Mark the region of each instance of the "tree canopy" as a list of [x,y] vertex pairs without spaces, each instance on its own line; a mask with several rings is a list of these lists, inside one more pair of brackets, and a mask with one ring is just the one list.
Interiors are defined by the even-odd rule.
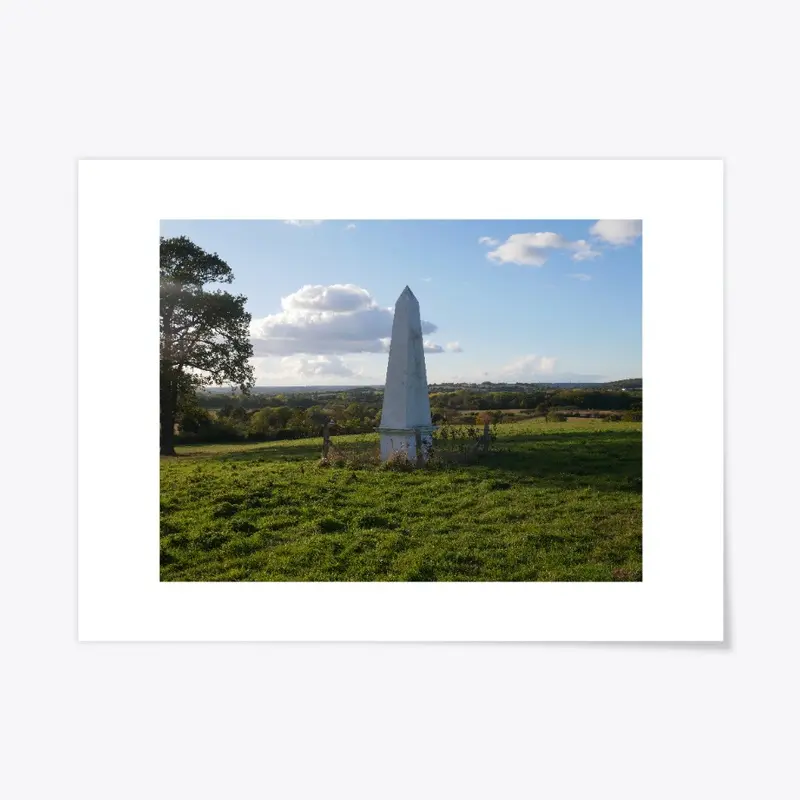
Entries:
[[253,384],[253,369],[250,362],[253,352],[248,330],[251,317],[245,310],[246,296],[232,294],[220,288],[206,288],[207,284],[230,284],[233,280],[232,269],[215,253],[208,253],[185,236],[160,240],[160,322],[161,454],[174,455],[174,428],[176,411],[183,398],[193,395],[196,388],[203,385],[230,383],[246,393]]

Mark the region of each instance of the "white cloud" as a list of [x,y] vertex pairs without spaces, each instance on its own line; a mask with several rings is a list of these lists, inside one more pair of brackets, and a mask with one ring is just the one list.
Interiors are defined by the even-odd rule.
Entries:
[[346,360],[336,355],[317,355],[313,356],[287,356],[280,358],[272,358],[262,357],[253,359],[257,384],[285,385],[342,383],[342,378],[364,380],[365,377],[361,368],[356,369]]
[[642,220],[599,220],[590,229],[591,234],[601,240],[614,245],[629,245],[642,235]]
[[478,239],[478,243],[488,246],[494,246],[500,243],[499,241],[493,238],[487,236],[483,236]]
[[501,367],[498,372],[502,379],[507,380],[527,381],[539,377],[550,377],[554,372],[557,359],[553,357],[526,355],[518,358]]
[[284,224],[300,227],[304,227],[313,226],[321,224],[324,220],[283,220]]
[[[255,356],[312,354],[385,353],[391,332],[393,313],[391,309],[379,306],[367,290],[352,284],[306,285],[281,300],[282,311],[251,321],[250,330]],[[433,334],[438,328],[432,323],[423,320],[422,327],[423,334]],[[442,348],[429,342],[425,352],[442,352]]]
[[459,353],[463,352],[463,348],[460,346],[459,342],[450,342],[445,345],[445,351]]
[[550,232],[512,234],[502,245],[487,254],[488,259],[500,264],[507,263],[529,266],[540,267],[545,264],[552,250],[563,250],[572,251],[572,258],[577,261],[595,258],[600,254],[592,249],[590,244],[584,240],[571,241],[558,234]]
[[585,240],[578,240],[571,243],[570,247],[575,251],[572,256],[572,259],[576,261],[590,260],[600,256],[601,252],[592,249],[590,244]]
[[592,279],[591,275],[584,273],[571,273],[567,276],[577,280],[582,281],[589,281]]
[[352,223],[350,223],[345,226],[346,231],[347,230],[352,230],[356,229],[356,224]]
[[368,291],[353,284],[334,284],[329,286],[318,285],[305,285],[295,292],[281,299],[281,306],[286,312],[307,310],[344,312],[370,308],[375,306],[375,302]]
[[351,377],[357,374],[348,367],[341,357],[334,355],[318,355],[308,357],[298,356],[285,357],[281,359],[281,365],[282,371],[288,371],[301,377],[306,378],[333,375],[331,376]]

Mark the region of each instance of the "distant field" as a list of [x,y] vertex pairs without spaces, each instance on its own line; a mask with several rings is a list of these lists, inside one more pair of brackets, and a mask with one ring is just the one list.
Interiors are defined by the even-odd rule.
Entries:
[[[617,411],[588,409],[577,411],[573,409],[567,409],[563,410],[557,407],[551,410],[556,413],[562,413],[572,418],[584,418],[594,414],[605,416],[620,414],[621,412]],[[531,409],[500,409],[504,417],[509,416],[533,416],[535,412]],[[468,415],[489,414],[496,413],[495,410],[482,410],[476,409],[463,411],[460,410],[453,412],[459,415]]]
[[[322,441],[311,439],[256,444],[178,447],[179,458],[161,458],[161,579],[171,581],[637,581],[642,577],[641,424],[586,419],[557,424],[536,420],[498,426],[497,450],[475,465],[397,473],[370,466],[361,469],[317,467]],[[371,450],[378,444],[376,433],[334,438],[346,450]]]

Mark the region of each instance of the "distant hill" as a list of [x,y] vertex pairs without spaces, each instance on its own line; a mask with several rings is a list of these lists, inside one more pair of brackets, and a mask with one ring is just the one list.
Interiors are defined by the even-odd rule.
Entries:
[[[352,385],[333,386],[329,385],[285,386],[256,386],[250,391],[259,394],[288,394],[318,392],[337,392],[368,388],[383,389],[383,384],[374,386]],[[224,394],[228,395],[236,392],[236,388],[226,387],[205,387],[202,391],[218,394]]]
[[634,378],[632,379],[627,379],[609,382],[599,385],[605,388],[630,389],[642,389],[643,385],[642,378]]
[[[468,389],[485,392],[523,390],[528,387],[538,389],[548,388],[569,389],[601,389],[642,389],[642,378],[634,378],[607,382],[533,382],[497,383],[487,381],[480,383],[431,383],[428,388],[432,391],[453,391],[461,389]],[[368,389],[383,390],[383,384],[375,385],[317,385],[295,386],[257,386],[252,389],[252,393],[269,395],[282,394],[341,392]],[[213,394],[232,394],[237,392],[230,387],[205,387],[202,391]]]

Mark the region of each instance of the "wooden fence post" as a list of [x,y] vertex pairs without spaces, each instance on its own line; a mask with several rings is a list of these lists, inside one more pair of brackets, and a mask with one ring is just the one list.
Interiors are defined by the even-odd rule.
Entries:
[[329,421],[326,421],[323,426],[323,447],[322,458],[327,459],[329,450],[330,442],[330,438]]
[[483,446],[484,452],[488,452],[489,448],[490,440],[490,430],[489,432],[490,424],[487,420],[484,422],[483,437]]

